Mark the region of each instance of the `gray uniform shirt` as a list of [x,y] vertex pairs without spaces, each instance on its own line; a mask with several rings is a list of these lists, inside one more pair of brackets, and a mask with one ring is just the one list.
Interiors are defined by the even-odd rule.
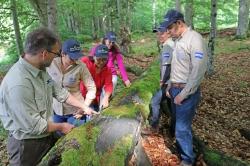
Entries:
[[0,87],[0,117],[2,121],[4,128],[10,132],[16,139],[20,140],[24,139],[41,138],[50,134],[46,132],[47,130],[47,121],[51,116],[53,112],[52,108],[52,104],[53,96],[60,102],[64,102],[68,98],[69,94],[67,90],[62,88],[54,83],[51,78],[46,71],[40,70],[31,65],[27,61],[22,58],[20,58],[18,62],[13,65],[13,66],[6,75],[3,80]]
[[206,71],[208,59],[207,52],[207,48],[205,43],[201,35],[195,31],[190,28],[188,28],[177,40],[176,38],[175,45],[171,66],[171,76],[170,81],[174,83],[186,83],[186,84],[184,88],[179,95],[183,98],[187,98],[189,96],[188,95],[192,94],[196,91],[200,84],[203,78]]
[[[161,76],[161,81],[164,80],[164,76],[166,71],[167,66],[171,64],[173,50],[174,44],[173,40],[170,38],[164,42],[163,45],[163,46],[160,56],[161,74],[160,72]],[[164,82],[162,83],[166,83],[168,82]],[[168,81],[167,79],[166,81]]]

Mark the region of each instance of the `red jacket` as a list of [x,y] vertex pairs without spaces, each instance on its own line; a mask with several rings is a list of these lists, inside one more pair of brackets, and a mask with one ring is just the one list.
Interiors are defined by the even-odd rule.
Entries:
[[[94,81],[95,82],[97,91],[96,92],[96,98],[94,101],[94,103],[99,103],[100,101],[100,97],[103,87],[105,91],[105,92],[109,92],[112,93],[113,89],[112,78],[112,74],[110,69],[106,66],[104,67],[100,73],[96,73],[96,66],[94,62],[93,57],[84,57],[80,60],[84,63],[85,63],[91,74]],[[83,83],[80,83],[80,89],[83,96],[85,98],[87,91],[87,90]]]

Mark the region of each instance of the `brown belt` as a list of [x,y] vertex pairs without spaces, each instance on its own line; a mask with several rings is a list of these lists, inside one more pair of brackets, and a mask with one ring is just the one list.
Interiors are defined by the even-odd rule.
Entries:
[[171,83],[171,87],[180,88],[184,88],[186,84],[187,83]]

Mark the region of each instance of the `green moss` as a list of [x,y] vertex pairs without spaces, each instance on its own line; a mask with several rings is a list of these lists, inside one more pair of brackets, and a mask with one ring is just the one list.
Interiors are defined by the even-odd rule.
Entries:
[[135,105],[130,104],[128,105],[119,106],[115,107],[111,107],[103,112],[103,115],[106,116],[110,116],[119,118],[123,117],[124,118],[135,118],[139,111],[136,107]]
[[197,155],[198,154],[203,154],[204,161],[205,161],[207,165],[216,166],[250,166],[250,163],[247,163],[247,162],[235,159],[233,156],[228,156],[225,154],[216,150],[211,149],[206,146],[203,141],[198,138],[199,137],[194,136],[194,143]]
[[102,155],[101,156],[101,165],[110,166],[114,166],[118,165],[120,166],[125,165],[125,161],[128,153],[131,148],[132,144],[132,135],[127,135],[129,136],[124,137],[118,141],[116,143],[113,148],[108,150],[107,152]]
[[67,166],[90,165],[97,166],[101,165],[106,166],[117,165],[124,165],[129,151],[132,145],[132,135],[128,135],[115,142],[114,146],[112,147],[103,154],[99,154],[95,151],[95,147],[98,135],[100,134],[100,128],[97,126],[93,126],[92,123],[86,123],[88,124],[76,128],[66,136],[60,139],[50,152],[46,156],[40,164],[41,165],[48,165],[48,162],[51,156],[60,155],[61,153],[61,161],[60,166]]
[[217,166],[249,166],[250,164],[243,161],[238,160],[233,158],[234,157],[227,156],[224,154],[223,154],[220,152],[213,150],[208,150],[208,148],[205,152],[204,158],[206,162],[208,165]]
[[62,164],[60,165],[64,165],[66,166],[71,165],[84,164],[81,162],[88,163],[98,163],[99,161],[99,157],[95,151],[95,146],[97,138],[98,134],[99,136],[100,131],[99,127],[96,126],[94,127],[91,122],[87,124],[74,129],[74,131],[68,134],[66,138],[67,142],[69,142],[72,140],[76,139],[80,146],[79,147],[74,149],[71,147],[64,151],[62,155]]
[[138,115],[139,111],[142,115],[147,116],[149,112],[149,103],[151,98],[159,86],[159,66],[158,61],[154,62],[150,68],[135,82],[134,82],[130,88],[125,88],[118,94],[114,98],[111,103],[111,107],[107,109],[103,112],[103,115],[116,117],[119,118],[123,117],[130,118],[134,118]]

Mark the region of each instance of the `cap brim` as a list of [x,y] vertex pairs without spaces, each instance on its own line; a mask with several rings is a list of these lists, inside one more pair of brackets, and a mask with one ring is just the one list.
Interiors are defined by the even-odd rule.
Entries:
[[110,38],[109,40],[112,42],[116,42],[116,39]]
[[70,59],[75,60],[77,60],[83,56],[85,55],[81,52],[75,52],[73,53],[66,53],[69,55]]
[[158,29],[156,28],[151,31],[154,33],[158,32]]
[[100,58],[98,57],[103,58],[105,58],[103,57],[108,58],[108,55],[104,54],[98,54],[100,55],[95,55],[95,57]]

